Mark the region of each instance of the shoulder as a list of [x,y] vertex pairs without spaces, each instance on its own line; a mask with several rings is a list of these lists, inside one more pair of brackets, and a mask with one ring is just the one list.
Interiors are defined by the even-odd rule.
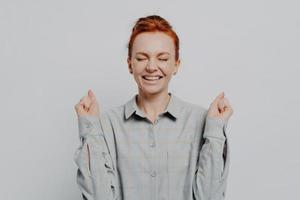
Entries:
[[120,106],[116,106],[109,108],[108,108],[102,111],[101,117],[106,119],[110,120],[118,118],[122,118],[124,115],[124,105],[118,105]]
[[177,99],[180,101],[182,113],[184,113],[188,115],[194,115],[192,116],[198,117],[200,116],[201,118],[206,116],[208,110],[209,109],[204,106],[187,101],[180,98]]
[[107,108],[102,112],[102,116],[105,118],[106,118],[111,121],[119,121],[119,123],[124,123],[125,117],[125,113],[126,111],[130,112],[132,111],[133,103],[135,96],[132,97],[124,103],[118,105],[112,106],[114,107]]
[[205,123],[208,110],[207,108],[202,105],[190,102],[185,100],[181,100],[182,103],[180,104],[182,108],[181,109],[180,116],[181,120],[179,120],[180,122],[185,124],[188,123],[189,125],[197,128],[197,130],[202,130],[203,127]]

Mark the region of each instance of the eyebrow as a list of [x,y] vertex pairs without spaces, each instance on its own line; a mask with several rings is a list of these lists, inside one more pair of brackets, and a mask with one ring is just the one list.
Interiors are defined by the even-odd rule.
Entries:
[[[157,55],[159,56],[163,54],[167,54],[170,55],[170,53],[168,52],[161,52]],[[147,56],[148,56],[147,53],[143,52],[138,52],[135,54],[141,54]]]

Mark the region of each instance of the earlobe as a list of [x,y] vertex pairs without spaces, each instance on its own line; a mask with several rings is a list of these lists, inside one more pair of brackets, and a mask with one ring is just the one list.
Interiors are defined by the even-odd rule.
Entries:
[[176,62],[176,66],[179,67],[180,66],[180,62],[181,62],[179,58]]
[[129,71],[132,75],[133,71],[131,67],[131,64],[128,65]]

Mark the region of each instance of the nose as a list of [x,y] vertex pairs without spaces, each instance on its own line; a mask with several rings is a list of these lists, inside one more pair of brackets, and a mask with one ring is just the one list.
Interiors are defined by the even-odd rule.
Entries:
[[157,64],[154,60],[150,59],[148,63],[147,62],[146,70],[150,72],[157,70],[158,68]]

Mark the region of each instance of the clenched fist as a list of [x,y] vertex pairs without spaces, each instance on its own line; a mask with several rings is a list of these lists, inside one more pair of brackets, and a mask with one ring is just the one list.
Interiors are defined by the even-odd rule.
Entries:
[[225,121],[228,121],[230,117],[233,113],[233,110],[230,104],[229,103],[228,99],[224,97],[225,95],[224,92],[220,93],[210,105],[207,116],[218,118],[221,119]]
[[77,116],[82,116],[86,115],[91,116],[99,116],[99,107],[94,94],[92,91],[93,90],[88,90],[88,95],[82,97],[79,103],[75,105],[75,109],[77,114]]

